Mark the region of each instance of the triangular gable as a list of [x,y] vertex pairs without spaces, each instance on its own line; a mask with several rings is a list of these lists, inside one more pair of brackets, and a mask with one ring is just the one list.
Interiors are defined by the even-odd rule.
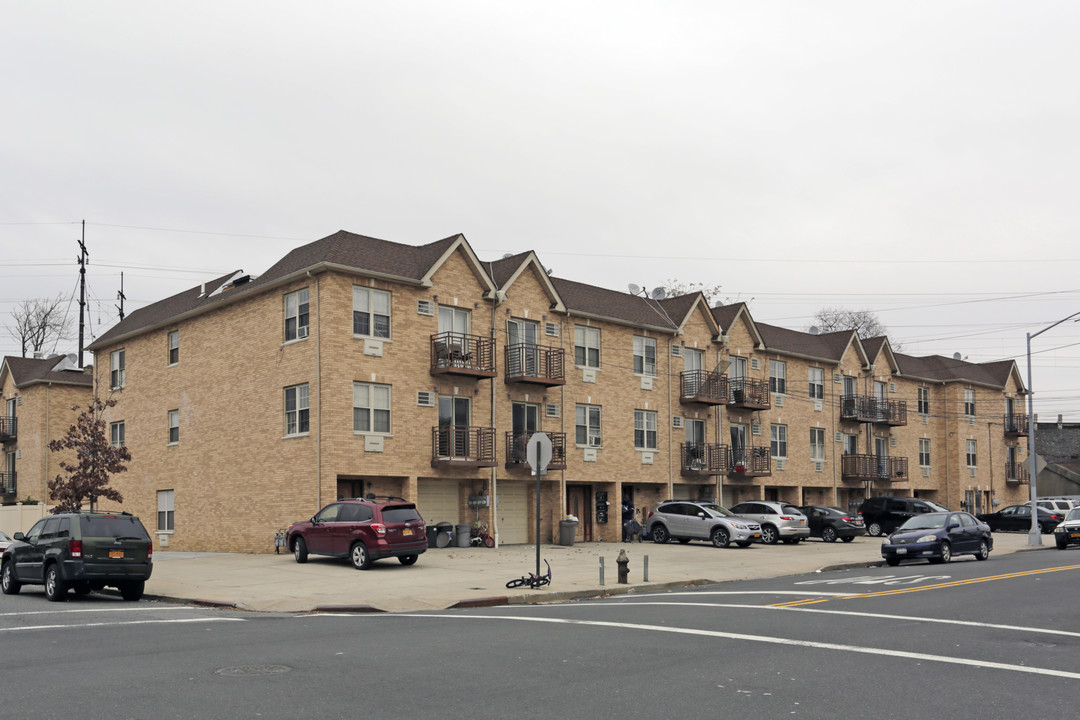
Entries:
[[486,297],[490,299],[495,298],[496,286],[494,282],[485,270],[481,262],[463,235],[459,233],[442,254],[427,270],[421,278],[421,284],[428,288],[433,286],[433,276],[447,261],[454,253],[461,252],[465,257],[470,268],[477,279],[485,289]]
[[540,261],[534,251],[527,251],[521,261],[506,280],[501,283],[498,290],[507,291],[530,266],[552,304],[551,310],[562,313],[566,312],[565,304]]
[[866,350],[870,364],[876,365],[883,354],[890,368],[890,374],[897,374],[901,371],[899,365],[891,347],[891,344],[886,336],[880,336],[873,338],[869,338],[863,341],[863,345]]
[[754,348],[764,348],[764,342],[745,303],[737,303],[730,306],[720,306],[712,308],[711,313],[716,321],[722,334],[727,335],[730,328],[739,323],[744,323],[754,341]]
[[[721,333],[720,327],[712,313],[705,295],[699,291],[693,294],[693,298],[690,305],[682,315],[681,319],[677,317],[672,318],[677,321],[677,333],[683,334],[688,323],[695,312],[700,313],[708,326],[714,339],[718,338]],[[665,306],[673,308],[674,304],[670,300],[677,300],[681,298],[674,298],[662,302]]]
[[866,369],[871,365],[870,360],[865,348],[859,338],[856,331],[852,330],[840,331],[842,333],[847,333],[849,338],[847,345],[840,356],[842,362],[849,348],[855,351],[862,368]]

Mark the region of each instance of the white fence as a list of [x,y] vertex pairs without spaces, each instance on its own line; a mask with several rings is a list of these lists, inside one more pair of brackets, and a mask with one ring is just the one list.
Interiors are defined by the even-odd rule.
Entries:
[[25,505],[20,502],[14,505],[0,506],[0,530],[10,536],[17,532],[27,532],[33,523],[47,514],[49,508],[46,504]]

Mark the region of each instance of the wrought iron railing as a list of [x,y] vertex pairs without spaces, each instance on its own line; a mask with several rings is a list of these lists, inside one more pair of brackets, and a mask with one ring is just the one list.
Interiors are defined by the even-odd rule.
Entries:
[[887,400],[871,396],[857,395],[842,395],[841,400],[841,419],[881,424],[896,425],[907,425],[907,412],[906,401],[894,400]]
[[[527,454],[527,448],[529,440],[534,432],[519,432],[507,431],[505,435],[506,451],[506,467],[528,467]],[[548,466],[549,470],[566,469],[566,433],[545,432],[552,444],[552,457]]]
[[684,403],[694,402],[714,405],[727,404],[730,400],[730,391],[727,376],[718,372],[703,370],[689,370],[680,373],[681,383],[681,391],[680,400]]
[[432,461],[483,463],[494,463],[495,459],[494,436],[494,429],[487,427],[473,427],[437,426],[432,428]]
[[564,365],[565,352],[562,348],[541,346],[531,343],[520,343],[506,346],[505,359],[506,377],[507,381],[531,382],[545,384],[561,384],[565,382]]
[[681,447],[681,473],[687,475],[713,475],[724,474],[730,471],[731,466],[729,446],[715,443],[683,443]]
[[908,480],[908,459],[904,457],[898,457],[862,454],[844,454],[841,460],[841,475],[844,480],[877,481],[903,482]]
[[441,373],[475,375],[493,377],[495,373],[494,343],[492,339],[481,336],[450,332],[443,332],[431,336],[430,343],[431,373]]

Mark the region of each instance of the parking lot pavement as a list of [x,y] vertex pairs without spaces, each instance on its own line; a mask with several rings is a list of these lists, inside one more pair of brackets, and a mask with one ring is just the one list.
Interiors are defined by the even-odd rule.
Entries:
[[[505,582],[536,570],[536,545],[513,545],[494,549],[472,548],[428,549],[414,566],[406,567],[392,559],[378,561],[367,571],[356,571],[348,561],[313,556],[306,564],[297,564],[291,555],[157,552],[154,557],[154,571],[146,589],[147,596],[269,612],[304,612],[320,610],[393,612],[440,609],[467,604],[485,605],[522,602],[549,602],[581,597],[739,580],[803,574],[840,567],[881,565],[880,539],[864,537],[849,543],[825,543],[815,539],[797,544],[718,549],[706,543],[585,543],[572,546],[542,545],[541,570],[546,571],[543,559],[551,564],[552,582],[547,588],[507,590]],[[994,555],[1029,549],[1027,533],[995,533]],[[628,584],[619,584],[616,559],[622,548],[630,558]],[[1045,536],[1042,548],[1053,548],[1053,538]],[[600,580],[601,558],[604,566],[604,582]]]

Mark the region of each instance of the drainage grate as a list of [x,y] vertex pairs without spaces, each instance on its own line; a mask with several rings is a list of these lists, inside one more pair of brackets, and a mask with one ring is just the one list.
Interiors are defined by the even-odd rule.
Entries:
[[291,667],[283,665],[244,665],[221,668],[213,672],[216,674],[226,676],[259,676],[285,673],[291,671]]

